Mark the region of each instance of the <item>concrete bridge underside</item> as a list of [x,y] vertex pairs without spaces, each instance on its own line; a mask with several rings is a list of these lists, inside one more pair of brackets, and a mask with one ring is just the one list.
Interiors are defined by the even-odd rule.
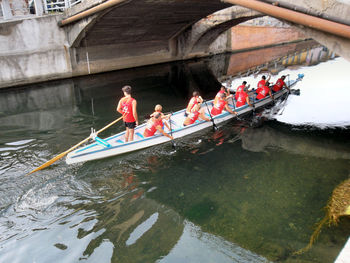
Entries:
[[[115,69],[165,62],[205,55],[211,52],[210,45],[224,32],[233,26],[259,16],[259,13],[240,7],[234,7],[225,12],[225,21],[219,21],[205,18],[217,11],[232,6],[217,0],[204,0],[174,1],[168,0],[166,1],[122,1],[112,8],[101,12],[67,27],[71,49],[72,67],[76,75],[84,74],[88,70],[92,73]],[[226,51],[228,47],[227,37],[221,43],[220,51]]]
[[[68,34],[71,56],[73,75],[77,75],[100,72],[111,70],[178,60],[207,55],[211,53],[220,53],[230,49],[229,37],[225,36],[220,40],[219,36],[233,26],[251,19],[265,15],[258,12],[238,6],[233,6],[218,0],[188,0],[184,1],[166,0],[159,1],[139,0],[119,0],[115,5],[109,8],[69,25],[65,28]],[[350,41],[346,39],[304,27],[297,27],[309,37],[313,38],[346,58],[350,59]],[[313,1],[313,6],[303,0],[288,1],[313,9],[317,12],[316,7],[327,9],[329,14],[333,15],[328,6],[326,8],[323,0],[321,5],[314,4],[321,1]],[[84,2],[84,5],[71,10],[65,17],[77,14],[98,4],[96,0]],[[339,11],[339,4],[328,3]],[[347,16],[346,7],[340,16]]]
[[[48,80],[96,73],[205,56],[216,53],[231,51],[231,33],[230,28],[243,22],[265,15],[256,11],[235,5],[229,4],[219,0],[110,0],[102,2],[98,0],[86,0],[80,4],[75,6],[62,15],[47,16],[18,21],[11,21],[0,24],[0,57],[5,59],[0,59],[0,87],[6,87]],[[314,39],[350,61],[350,40],[305,27],[291,24],[303,32],[306,36]],[[315,13],[321,12],[346,20],[350,11],[350,6],[334,0],[325,1],[321,0],[284,0],[311,10]],[[58,28],[57,22],[66,20],[74,16],[113,1],[113,5]],[[51,34],[41,34],[47,31]]]

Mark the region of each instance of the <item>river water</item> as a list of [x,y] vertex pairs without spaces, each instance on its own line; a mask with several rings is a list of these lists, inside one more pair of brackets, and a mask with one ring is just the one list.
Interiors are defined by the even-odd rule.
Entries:
[[[323,48],[311,48],[305,56],[306,43],[214,57],[200,60],[160,65],[50,82],[0,92],[0,262],[248,262],[334,262],[350,234],[350,219],[342,218],[337,226],[325,227],[310,251],[297,256],[294,252],[306,246],[317,222],[325,216],[324,208],[334,188],[350,176],[350,119],[348,71],[350,63],[341,58],[335,58]],[[266,70],[261,65],[270,61],[276,61],[266,68],[275,74],[290,74],[291,79],[303,72],[306,76],[297,86],[301,92],[300,96],[290,96],[287,103],[277,103],[275,107],[243,121],[230,121],[221,126],[218,131],[206,130],[178,140],[175,151],[167,144],[116,157],[69,166],[62,160],[39,172],[26,176],[28,172],[87,137],[91,127],[99,129],[118,117],[115,110],[123,85],[130,84],[137,100],[140,119],[151,112],[155,104],[161,103],[165,112],[175,111],[184,108],[193,90],[199,89],[205,99],[213,97],[220,86],[219,79],[232,88],[245,79],[253,86]],[[105,137],[123,130],[122,124],[117,124],[100,135]],[[293,61],[277,60],[288,54],[294,54]],[[248,57],[256,60],[241,60]]]

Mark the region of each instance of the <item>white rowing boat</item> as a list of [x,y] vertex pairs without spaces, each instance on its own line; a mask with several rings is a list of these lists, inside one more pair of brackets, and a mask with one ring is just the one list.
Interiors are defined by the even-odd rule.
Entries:
[[[71,164],[81,162],[99,159],[118,155],[142,149],[170,141],[170,139],[157,132],[154,136],[145,138],[143,135],[146,124],[142,124],[135,128],[134,141],[124,143],[125,131],[119,133],[104,139],[96,137],[94,142],[70,152],[67,156],[66,160],[67,164]],[[171,133],[174,139],[180,138],[185,136],[207,128],[213,127],[214,123],[216,125],[236,117],[237,116],[226,111],[218,115],[212,117],[212,121],[197,120],[194,124],[187,126],[183,126],[185,108],[172,114],[170,119],[172,132],[165,127],[165,132]],[[254,109],[246,105],[236,108],[232,100],[228,105],[231,109],[236,111],[238,117],[247,114]],[[256,110],[272,103],[271,97],[269,97],[256,101],[252,98]],[[210,112],[213,106],[213,99],[202,105],[202,108],[205,108],[206,115],[211,119]],[[276,100],[284,96],[289,92],[285,89],[282,90],[274,94],[275,101]],[[286,83],[290,87],[294,86],[297,82],[303,78],[303,74],[299,74],[297,79]]]

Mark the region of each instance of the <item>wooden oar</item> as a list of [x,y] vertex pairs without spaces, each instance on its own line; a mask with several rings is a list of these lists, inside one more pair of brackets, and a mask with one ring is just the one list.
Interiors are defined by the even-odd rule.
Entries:
[[[31,174],[35,172],[45,168],[49,166],[66,155],[67,154],[75,149],[84,143],[88,141],[91,137],[91,134],[90,136],[86,138],[82,141],[75,145],[69,149],[62,153],[61,153],[45,163],[37,168],[33,170],[29,173],[27,175]],[[97,134],[105,130],[123,118],[123,116],[121,116],[121,117],[117,119],[101,129],[94,133]]]
[[[173,138],[172,128],[172,125],[171,116],[169,117],[170,130],[170,134]],[[176,145],[173,139],[171,141],[172,145],[172,149],[175,150],[176,150]],[[171,115],[173,114],[171,111]]]
[[208,113],[210,117],[210,119],[213,124],[213,129],[214,131],[218,130],[218,128],[215,123],[213,118],[212,117],[211,113],[210,112],[206,101],[203,102],[206,104],[206,105]]

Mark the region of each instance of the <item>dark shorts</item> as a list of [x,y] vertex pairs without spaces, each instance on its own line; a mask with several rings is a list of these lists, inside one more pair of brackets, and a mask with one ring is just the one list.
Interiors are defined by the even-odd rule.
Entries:
[[124,122],[126,128],[133,129],[136,127],[136,122]]

